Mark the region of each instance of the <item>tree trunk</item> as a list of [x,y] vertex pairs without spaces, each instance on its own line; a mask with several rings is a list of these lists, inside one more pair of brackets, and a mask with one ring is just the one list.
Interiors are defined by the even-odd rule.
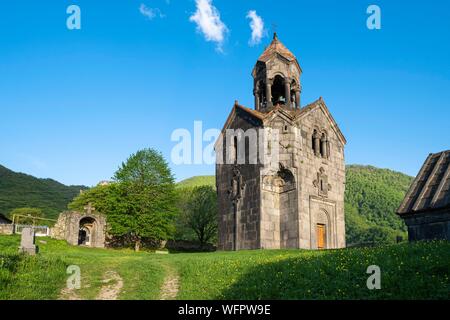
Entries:
[[139,239],[138,238],[135,242],[135,252],[139,252],[140,250],[141,244],[141,240]]
[[204,247],[204,231],[202,230],[200,230],[200,235],[199,239],[200,243],[200,248],[203,249]]

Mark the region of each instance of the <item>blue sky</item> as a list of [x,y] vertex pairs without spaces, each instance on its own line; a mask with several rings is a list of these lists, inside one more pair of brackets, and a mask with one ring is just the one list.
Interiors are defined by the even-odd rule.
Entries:
[[[236,98],[242,104],[253,107],[251,70],[259,55],[270,41],[274,25],[281,40],[298,58],[303,70],[303,105],[323,97],[347,139],[346,163],[368,164],[416,175],[428,153],[450,148],[450,40],[450,2],[444,1],[329,1],[212,0],[212,4],[220,15],[220,21],[214,20],[210,30],[198,30],[194,17],[197,9],[195,0],[143,0],[137,1],[59,0],[55,1],[2,1],[0,7],[0,165],[40,177],[49,177],[67,184],[93,185],[111,177],[122,161],[139,149],[151,146],[162,151],[168,160],[174,143],[170,141],[171,132],[179,127],[193,131],[194,120],[201,120],[205,129],[221,128]],[[177,180],[195,175],[214,174],[214,165],[171,165]],[[252,9],[264,22],[265,32],[260,44],[250,45],[251,31],[247,14]],[[81,30],[67,30],[67,7],[72,3],[81,7]],[[381,7],[381,30],[368,30],[366,9],[371,3]]]

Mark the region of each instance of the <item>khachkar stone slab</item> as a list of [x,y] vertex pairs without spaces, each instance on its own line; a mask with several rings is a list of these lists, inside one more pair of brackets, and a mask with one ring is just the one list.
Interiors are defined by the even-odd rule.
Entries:
[[35,244],[35,233],[33,228],[31,228],[27,227],[22,230],[21,237],[21,243],[19,249],[19,253],[25,253],[30,255],[34,255],[38,252],[38,248]]

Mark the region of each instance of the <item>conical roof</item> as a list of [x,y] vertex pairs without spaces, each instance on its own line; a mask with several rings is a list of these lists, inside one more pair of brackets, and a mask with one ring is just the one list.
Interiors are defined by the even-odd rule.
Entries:
[[265,62],[269,60],[271,56],[275,53],[279,54],[290,61],[295,60],[296,60],[296,58],[292,52],[288,49],[286,47],[283,43],[280,42],[278,38],[276,33],[274,33],[273,41],[271,43],[265,50],[258,59],[258,61],[260,61]]

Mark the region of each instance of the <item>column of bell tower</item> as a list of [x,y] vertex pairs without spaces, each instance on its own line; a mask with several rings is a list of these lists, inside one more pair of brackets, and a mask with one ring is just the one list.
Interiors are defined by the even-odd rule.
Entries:
[[296,58],[279,40],[276,32],[271,43],[259,58],[253,70],[252,75],[254,79],[254,85],[255,109],[262,112],[266,112],[276,105],[289,109],[299,109],[301,105],[300,103],[301,85],[300,79],[302,70]]

